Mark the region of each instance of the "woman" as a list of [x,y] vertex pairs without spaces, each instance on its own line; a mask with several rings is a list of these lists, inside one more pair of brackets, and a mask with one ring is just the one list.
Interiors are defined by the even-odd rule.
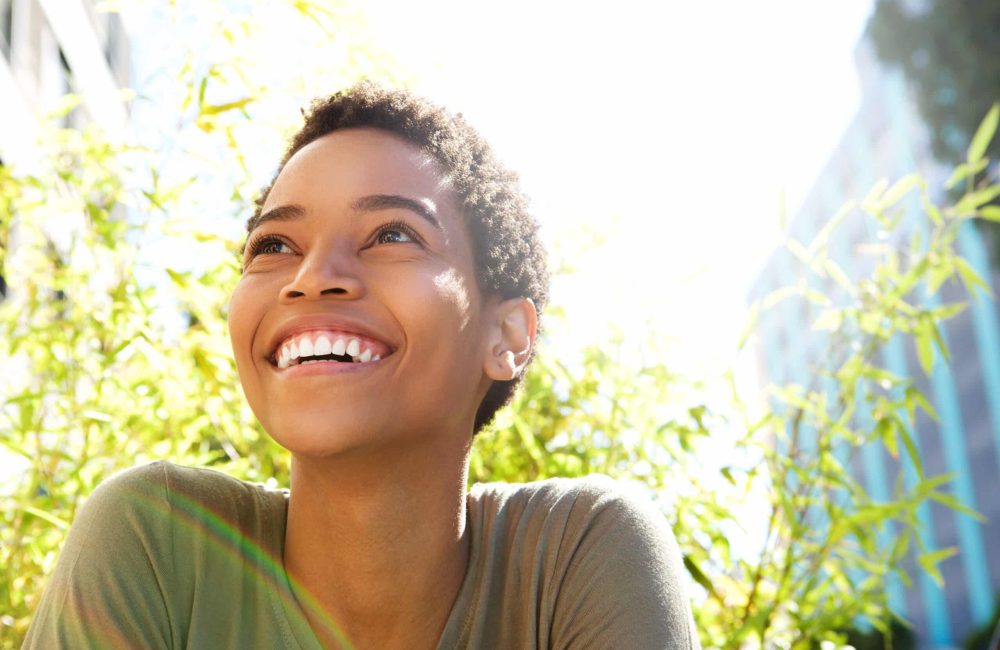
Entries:
[[213,471],[156,463],[130,470],[101,485],[76,520],[28,635],[26,648],[338,648],[696,648],[679,556],[669,529],[650,504],[628,497],[606,476],[518,485],[494,484],[466,488],[471,439],[509,399],[531,356],[548,287],[543,251],[514,175],[500,167],[485,142],[460,119],[409,94],[363,84],[315,104],[250,218],[242,277],[231,298],[228,321],[240,378],[250,405],[268,433],[293,454],[290,491],[270,490]]

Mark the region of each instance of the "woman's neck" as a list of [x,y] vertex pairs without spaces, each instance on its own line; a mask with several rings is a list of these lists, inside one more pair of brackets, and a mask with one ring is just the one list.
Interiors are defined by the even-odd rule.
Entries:
[[284,555],[285,568],[297,589],[309,596],[298,600],[315,603],[321,611],[305,607],[311,625],[325,647],[339,647],[324,620],[332,620],[357,648],[435,648],[465,575],[469,552],[465,497],[469,446],[425,444],[346,457],[293,458]]

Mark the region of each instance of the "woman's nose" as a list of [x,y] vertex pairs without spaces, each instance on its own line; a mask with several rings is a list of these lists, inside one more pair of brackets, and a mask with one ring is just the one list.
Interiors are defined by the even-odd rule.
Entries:
[[330,250],[322,251],[316,250],[306,255],[292,281],[282,288],[280,299],[284,302],[315,299],[330,297],[340,299],[358,299],[364,295],[364,285],[357,259],[352,259],[348,252]]

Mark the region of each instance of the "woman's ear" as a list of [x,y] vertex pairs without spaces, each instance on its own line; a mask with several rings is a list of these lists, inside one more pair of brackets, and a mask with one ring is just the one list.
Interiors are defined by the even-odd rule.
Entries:
[[492,312],[490,335],[484,366],[485,375],[496,381],[505,381],[513,379],[522,371],[530,357],[537,331],[537,313],[534,303],[527,298],[521,297],[499,301]]

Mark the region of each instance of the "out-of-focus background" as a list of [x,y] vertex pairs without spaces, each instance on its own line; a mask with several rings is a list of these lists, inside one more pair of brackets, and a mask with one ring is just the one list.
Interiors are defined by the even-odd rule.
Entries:
[[17,647],[73,514],[96,484],[118,469],[152,458],[214,466],[251,480],[283,483],[288,461],[254,421],[239,393],[224,327],[226,295],[237,277],[242,225],[309,101],[366,77],[412,88],[465,115],[521,178],[552,254],[555,277],[546,339],[522,394],[476,442],[473,480],[520,480],[604,471],[649,492],[672,523],[685,556],[703,645],[707,647],[987,647],[1000,604],[1000,329],[993,291],[999,284],[996,102],[1000,97],[1000,4],[890,0],[590,4],[421,2],[0,0],[0,514],[0,646]]

